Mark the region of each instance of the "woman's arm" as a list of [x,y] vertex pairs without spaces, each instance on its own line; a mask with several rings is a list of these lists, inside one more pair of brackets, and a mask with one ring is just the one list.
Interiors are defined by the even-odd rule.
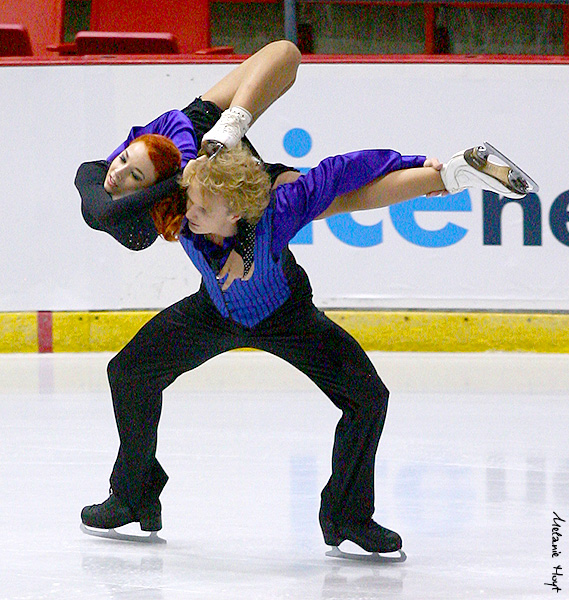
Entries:
[[117,200],[113,200],[109,194],[104,190],[103,184],[109,164],[105,161],[84,162],[79,168],[75,180],[75,184],[81,196],[81,209],[84,220],[93,229],[104,231],[110,235],[124,246],[132,250],[141,250],[152,244],[158,236],[154,223],[150,214],[150,210],[159,199],[165,197],[178,188],[176,175],[153,186]]

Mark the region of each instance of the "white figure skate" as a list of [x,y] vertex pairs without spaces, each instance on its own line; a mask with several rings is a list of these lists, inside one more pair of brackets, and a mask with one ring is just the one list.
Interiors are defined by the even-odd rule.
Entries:
[[[513,199],[520,199],[531,192],[537,192],[539,188],[538,184],[525,172],[488,142],[456,154],[441,168],[441,177],[448,192],[456,193],[466,188],[477,188],[492,191]],[[489,156],[494,156],[506,164],[501,164],[489,160]]]
[[253,116],[245,109],[238,106],[234,106],[224,111],[214,126],[202,137],[202,147],[211,160],[224,148],[231,149],[239,143],[248,130]]

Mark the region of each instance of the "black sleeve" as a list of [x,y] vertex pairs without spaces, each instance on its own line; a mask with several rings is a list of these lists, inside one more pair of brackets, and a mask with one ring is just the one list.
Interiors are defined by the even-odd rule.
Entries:
[[91,228],[106,232],[124,246],[132,250],[141,250],[151,245],[158,236],[150,211],[157,202],[173,193],[177,189],[178,174],[155,185],[114,201],[105,190],[103,185],[109,165],[106,161],[85,162],[79,167],[75,180],[75,185],[81,197],[81,209],[84,220]]
[[106,210],[112,200],[110,196],[104,189],[103,185],[109,164],[105,161],[95,161],[93,162],[83,163],[78,169],[75,180],[75,185],[79,192],[81,197],[81,209],[84,220],[88,225],[94,229],[102,230],[102,223],[105,219]]

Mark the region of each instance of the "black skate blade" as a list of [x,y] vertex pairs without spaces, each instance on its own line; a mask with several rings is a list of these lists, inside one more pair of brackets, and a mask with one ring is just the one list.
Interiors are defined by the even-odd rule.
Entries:
[[519,167],[510,159],[489,142],[485,141],[482,147],[484,149],[491,155],[495,156],[504,162],[511,170],[510,184],[520,193],[526,194],[531,192],[536,193],[539,191],[539,185],[524,171]]
[[325,553],[328,557],[371,563],[377,564],[400,563],[405,562],[407,558],[406,554],[401,550],[398,551],[398,555],[391,556],[391,555],[386,556],[386,555],[375,552],[374,553],[362,554],[342,551],[339,547],[335,546],[329,551]]
[[166,540],[158,536],[157,532],[151,532],[146,535],[125,534],[125,533],[118,532],[114,529],[96,529],[88,527],[81,522],[80,527],[82,532],[88,535],[101,538],[114,540],[140,543],[159,544],[165,544]]

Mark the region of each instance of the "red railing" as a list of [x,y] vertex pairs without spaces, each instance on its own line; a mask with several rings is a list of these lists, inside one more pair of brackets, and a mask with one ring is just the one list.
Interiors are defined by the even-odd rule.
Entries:
[[[63,44],[63,20],[64,0],[38,0],[28,3],[17,0],[3,0],[0,4],[0,21],[8,24],[4,35],[13,36],[15,25],[19,30],[18,46],[14,40],[4,44],[12,44],[15,56],[0,59],[0,63],[37,64],[46,61],[67,62],[72,59],[86,61],[65,55],[77,54],[77,44]],[[420,55],[371,56],[337,55],[332,56],[314,55],[309,62],[345,62],[426,61],[429,56],[441,58],[445,62],[472,62],[474,58],[450,54],[437,55],[437,44],[436,9],[444,6],[459,7],[483,10],[491,7],[510,8],[529,8],[533,9],[556,8],[563,11],[563,56],[569,56],[569,0],[560,0],[549,2],[526,0],[489,0],[485,1],[451,0],[443,2],[439,0],[301,0],[247,0],[251,2],[327,3],[392,5],[401,7],[423,5],[424,15],[424,52]],[[160,54],[126,58],[121,56],[111,60],[108,56],[97,61],[114,62],[186,62],[190,55],[194,61],[196,53],[208,62],[220,60],[226,61],[233,49],[225,47],[221,49],[209,48],[209,2],[239,2],[243,0],[196,0],[192,2],[193,11],[190,19],[187,15],[178,15],[178,11],[170,12],[168,3],[176,0],[149,0],[146,4],[146,24],[160,24],[157,35],[171,34],[179,44],[180,56],[174,55],[164,56]],[[111,26],[119,24],[117,36],[131,36],[140,31],[139,23],[127,21],[128,15],[136,15],[139,11],[128,10],[127,4],[140,0],[124,0],[119,3],[109,0],[93,0],[91,29],[106,33],[107,38],[115,29]],[[501,56],[485,56],[475,59],[482,62],[564,62],[561,56]],[[92,45],[90,51],[94,54],[109,54],[108,50],[99,51]],[[122,21],[118,21],[112,10],[120,12]],[[0,48],[2,48],[2,32],[0,27]],[[24,58],[30,54],[32,48],[33,58]],[[37,14],[42,14],[44,18],[38,19]],[[153,35],[146,30],[143,35]],[[232,62],[239,60],[234,55]],[[29,11],[27,5],[33,5]],[[164,31],[170,27],[173,31]]]

